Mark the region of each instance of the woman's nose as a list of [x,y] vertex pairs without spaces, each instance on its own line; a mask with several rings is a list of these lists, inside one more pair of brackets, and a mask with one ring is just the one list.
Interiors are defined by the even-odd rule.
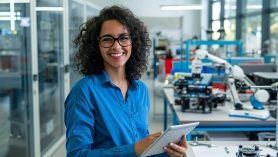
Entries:
[[118,40],[115,40],[114,44],[112,45],[112,49],[117,49],[121,48],[121,45],[120,45]]

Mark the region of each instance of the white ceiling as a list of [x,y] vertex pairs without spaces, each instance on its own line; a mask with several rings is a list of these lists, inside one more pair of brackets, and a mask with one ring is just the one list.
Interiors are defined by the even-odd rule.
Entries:
[[138,17],[179,17],[183,16],[185,11],[168,11],[162,10],[159,8],[163,5],[181,5],[200,4],[202,0],[90,0],[92,3],[102,8],[106,6],[110,6],[116,4],[118,4],[123,5],[127,7]]

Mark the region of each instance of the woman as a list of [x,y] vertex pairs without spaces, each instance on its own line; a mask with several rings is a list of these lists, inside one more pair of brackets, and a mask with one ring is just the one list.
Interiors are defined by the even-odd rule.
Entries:
[[[128,9],[122,6],[111,6],[101,10],[100,15],[91,19],[82,25],[79,33],[74,41],[77,52],[75,58],[78,70],[85,77],[76,83],[69,94],[65,102],[65,114],[64,118],[67,129],[66,132],[67,139],[66,146],[68,157],[73,157],[89,156],[93,157],[104,156],[128,156],[126,157],[139,156],[163,133],[161,132],[149,135],[148,128],[148,117],[150,105],[147,86],[138,79],[147,68],[149,51],[151,44],[146,27],[138,18],[134,17],[133,13]],[[165,152],[155,156],[181,156],[185,154],[188,146],[184,136],[178,145],[172,143],[165,147]]]

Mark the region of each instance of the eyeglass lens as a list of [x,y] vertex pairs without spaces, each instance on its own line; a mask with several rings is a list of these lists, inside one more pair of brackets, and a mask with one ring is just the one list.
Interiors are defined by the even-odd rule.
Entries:
[[131,45],[132,41],[132,40],[131,36],[120,36],[119,38],[107,37],[102,37],[100,40],[100,42],[101,46],[105,47],[109,48],[107,47],[112,47],[116,39],[117,41],[118,39],[118,42],[120,45],[126,47],[124,46],[128,46]]

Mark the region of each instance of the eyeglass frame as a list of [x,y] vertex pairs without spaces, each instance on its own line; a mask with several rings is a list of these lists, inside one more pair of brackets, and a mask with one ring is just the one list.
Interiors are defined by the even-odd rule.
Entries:
[[[100,45],[104,48],[111,48],[114,44],[117,39],[117,43],[118,42],[120,46],[124,47],[128,47],[128,46],[132,45],[133,40],[134,36],[132,35],[124,35],[120,36],[117,38],[115,38],[111,36],[105,36],[107,35],[100,37],[97,38],[97,40],[98,40]],[[109,37],[113,38],[114,42],[113,43],[110,47],[105,47],[101,45],[100,39],[104,37]],[[125,36],[130,36],[131,37],[131,41],[130,45],[126,46],[124,46],[120,43],[119,38],[124,37]]]

